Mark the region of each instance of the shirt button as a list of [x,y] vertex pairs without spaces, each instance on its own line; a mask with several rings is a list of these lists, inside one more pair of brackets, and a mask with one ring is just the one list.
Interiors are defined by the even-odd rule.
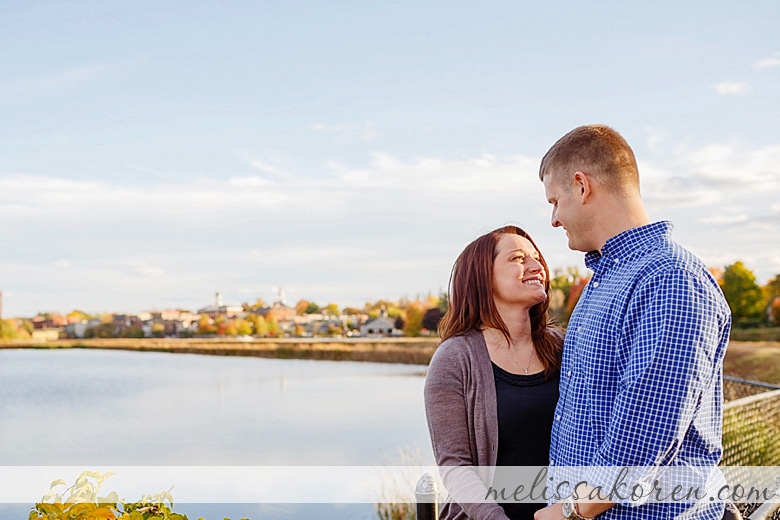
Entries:
[[619,259],[617,258],[615,258],[614,261],[614,263],[619,263]]
[[559,413],[556,417],[556,420],[560,420],[561,419],[561,415]]
[[572,375],[572,371],[570,369],[567,373],[568,376],[571,376]]
[[555,463],[554,460],[550,460],[550,466],[554,466]]
[[594,285],[593,283],[594,288],[597,288],[599,286],[599,282],[594,282]]

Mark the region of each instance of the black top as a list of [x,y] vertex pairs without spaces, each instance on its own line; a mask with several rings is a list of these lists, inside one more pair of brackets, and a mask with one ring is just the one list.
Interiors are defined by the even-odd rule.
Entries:
[[[547,466],[549,461],[550,440],[554,413],[558,397],[560,375],[556,372],[549,380],[545,379],[543,372],[527,375],[512,374],[493,364],[497,398],[498,442],[497,466]],[[514,520],[532,519],[535,511],[545,506],[543,503],[507,503],[502,505],[508,517]]]

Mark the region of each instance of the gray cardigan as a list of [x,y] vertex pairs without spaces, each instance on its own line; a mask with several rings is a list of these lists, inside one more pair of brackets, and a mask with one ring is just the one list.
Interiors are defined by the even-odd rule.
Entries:
[[459,472],[459,478],[448,478],[446,471],[442,471],[442,479],[450,494],[442,507],[441,519],[493,519],[508,520],[503,508],[496,503],[455,503],[451,495],[486,497],[487,487],[492,481],[497,458],[498,433],[496,389],[490,357],[481,331],[471,331],[465,335],[449,338],[438,346],[429,365],[424,390],[426,414],[434,454],[438,466],[478,466],[471,478],[463,478],[463,474]]

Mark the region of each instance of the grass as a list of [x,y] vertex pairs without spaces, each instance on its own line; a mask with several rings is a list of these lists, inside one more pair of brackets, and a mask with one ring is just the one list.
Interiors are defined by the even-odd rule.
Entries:
[[[0,348],[93,348],[192,353],[215,355],[254,356],[275,358],[364,361],[420,364],[428,364],[438,342],[438,338],[422,338],[353,339],[347,340],[321,338],[303,339],[288,338],[280,339],[256,339],[252,341],[239,341],[228,339],[116,339],[62,340],[46,342],[20,341],[0,341]],[[724,363],[724,373],[730,376],[776,384],[780,384],[780,340],[748,341],[731,339]],[[780,328],[740,332],[769,336],[778,332]]]
[[763,341],[759,342],[731,341],[728,348],[724,362],[724,374],[744,379],[775,384],[780,384],[780,342]]
[[759,327],[761,328],[741,329],[732,329],[731,334],[731,341],[771,341],[780,342],[780,327]]

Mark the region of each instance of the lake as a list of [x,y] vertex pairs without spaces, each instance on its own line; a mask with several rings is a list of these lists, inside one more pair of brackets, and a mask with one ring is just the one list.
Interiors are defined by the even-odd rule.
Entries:
[[[275,359],[79,349],[0,349],[0,464],[7,466],[77,466],[87,470],[100,466],[350,466],[402,464],[402,453],[416,453],[413,463],[432,464],[433,460],[425,421],[423,400],[424,366],[412,365]],[[177,504],[174,510],[196,517],[218,518],[242,516],[272,518],[320,517],[325,518],[371,518],[372,510],[370,505],[273,505]],[[46,493],[50,481],[64,476],[54,475],[41,485],[40,494]],[[27,504],[19,517],[26,518]]]

